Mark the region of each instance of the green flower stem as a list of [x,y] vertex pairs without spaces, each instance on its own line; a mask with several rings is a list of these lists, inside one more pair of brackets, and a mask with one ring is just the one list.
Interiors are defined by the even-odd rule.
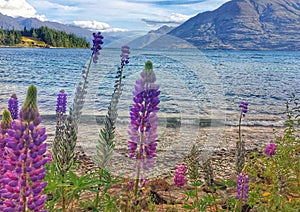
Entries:
[[239,134],[238,141],[236,143],[236,174],[239,174],[242,170],[244,166],[245,161],[244,160],[244,142],[242,141],[241,130],[241,124],[243,113],[241,112],[239,120],[238,129],[238,136]]
[[134,194],[137,198],[138,190],[139,179],[140,171],[140,167],[138,167],[137,171],[136,175],[137,174],[136,182],[135,183],[135,187]]

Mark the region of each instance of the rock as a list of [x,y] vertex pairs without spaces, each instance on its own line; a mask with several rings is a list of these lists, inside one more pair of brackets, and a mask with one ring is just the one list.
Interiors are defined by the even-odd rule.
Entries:
[[151,180],[148,184],[153,192],[162,191],[168,191],[170,189],[170,185],[169,184],[165,179],[160,179],[159,178]]

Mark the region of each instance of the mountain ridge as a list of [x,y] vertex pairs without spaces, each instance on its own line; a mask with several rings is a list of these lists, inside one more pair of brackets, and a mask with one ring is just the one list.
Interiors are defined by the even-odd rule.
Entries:
[[25,26],[28,30],[32,28],[38,28],[42,26],[45,26],[49,28],[61,31],[63,31],[69,34],[74,34],[83,38],[87,38],[91,37],[91,31],[82,28],[74,25],[70,25],[58,23],[57,22],[45,21],[41,21],[35,18],[29,18],[19,17],[15,18],[8,16],[4,15],[0,13],[0,27],[2,27],[5,29],[23,30]]
[[300,50],[300,3],[295,0],[233,0],[225,3],[214,11],[203,12],[193,17],[171,31],[168,35],[177,37],[187,41],[199,49],[225,49],[248,50]]

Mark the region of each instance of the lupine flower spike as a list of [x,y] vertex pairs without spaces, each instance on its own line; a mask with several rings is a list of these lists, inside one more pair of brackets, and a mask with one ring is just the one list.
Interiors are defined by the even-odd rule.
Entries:
[[114,144],[113,140],[115,136],[115,123],[118,115],[117,111],[117,107],[120,97],[122,93],[122,89],[123,85],[122,80],[124,78],[123,74],[124,66],[129,63],[129,46],[123,46],[121,50],[122,54],[120,55],[121,59],[121,65],[118,69],[116,78],[119,78],[115,82],[114,91],[112,95],[111,101],[108,108],[108,112],[104,120],[104,128],[100,130],[97,148],[97,154],[95,160],[99,167],[105,169],[111,158],[115,144]]
[[92,52],[93,60],[94,63],[98,63],[97,62],[99,58],[100,52],[98,52],[102,49],[101,45],[103,44],[103,37],[101,33],[102,32],[97,32],[99,33],[93,33],[93,38],[94,36],[93,43],[93,47],[90,49],[94,52]]
[[57,100],[56,113],[59,114],[65,114],[66,112],[66,111],[67,95],[64,90],[61,90],[57,96]]
[[241,112],[244,117],[246,113],[247,113],[248,109],[248,103],[244,101],[243,100],[240,104],[240,106],[239,107],[243,110]]
[[[2,114],[2,118],[0,128],[0,190],[1,190],[3,186],[1,178],[2,180],[4,177],[5,171],[6,173],[5,166],[7,165],[6,156],[6,148],[5,150],[7,135],[8,137],[7,131],[10,127],[12,120],[10,112],[8,110],[4,110]],[[0,195],[1,197],[1,192]]]
[[2,114],[1,126],[0,130],[1,129],[0,135],[1,134],[5,134],[10,127],[10,125],[12,121],[12,119],[11,114],[9,110],[4,110]]
[[149,60],[145,65],[145,70],[141,74],[141,78],[136,81],[133,99],[134,103],[130,110],[130,120],[131,120],[128,133],[129,133],[129,137],[128,146],[130,150],[129,158],[134,158],[136,161],[136,175],[135,194],[137,194],[139,180],[142,176],[141,172],[142,170],[147,171],[153,164],[157,145],[156,140],[157,136],[156,132],[158,124],[158,118],[156,112],[159,110],[158,105],[160,101],[158,97],[160,93],[159,89],[159,85],[155,84],[156,78],[153,68],[152,64]]
[[67,98],[67,95],[64,90],[61,90],[57,96],[57,108],[56,106],[57,120],[56,131],[53,146],[53,159],[56,166],[61,175],[65,175],[72,165],[77,138],[75,127],[71,116],[68,117],[66,122],[65,118]]
[[12,119],[17,119],[18,117],[18,100],[16,94],[13,94],[10,98],[8,102],[8,110],[10,111]]
[[67,95],[64,90],[60,90],[60,91],[57,96],[56,113],[57,122],[56,127],[55,137],[53,147],[53,153],[56,154],[58,150],[58,143],[61,142],[62,138],[62,133],[63,135],[65,117],[67,102]]
[[129,55],[130,53],[129,48],[130,50],[129,46],[125,46],[127,45],[121,47],[123,48],[121,49],[122,53],[120,56],[121,56],[121,65],[128,64],[129,62]]
[[87,93],[86,88],[87,90],[88,80],[88,76],[92,62],[97,63],[97,62],[99,58],[101,48],[102,49],[101,45],[103,44],[103,37],[100,31],[97,33],[93,33],[93,44],[92,49],[91,47],[92,53],[90,59],[87,66],[83,69],[82,74],[82,80],[78,85],[76,89],[75,96],[73,102],[72,107],[70,110],[70,115],[72,115],[72,120],[76,127],[77,129],[77,125],[80,119],[85,100],[85,97]]
[[237,142],[236,143],[236,172],[237,174],[241,172],[244,166],[245,160],[245,143],[242,139],[241,132],[241,125],[242,117],[245,117],[245,115],[248,111],[248,103],[244,101],[242,101],[239,106],[241,109],[241,111],[239,121],[239,138]]
[[7,132],[8,134],[6,147],[7,153],[6,157],[7,163],[5,166],[6,170],[5,177],[2,181],[5,185],[4,189],[2,189],[1,194],[5,199],[0,208],[1,211],[27,211],[28,209],[32,211],[43,211],[44,204],[46,200],[46,195],[42,194],[43,190],[48,183],[43,181],[46,169],[45,165],[49,160],[46,155],[46,143],[44,143],[47,137],[46,133],[46,129],[40,126],[41,120],[37,106],[37,91],[35,86],[31,85],[28,89],[26,99],[24,105],[21,110],[19,115],[19,119],[14,120],[11,124],[11,128]]
[[238,174],[237,189],[237,193],[236,198],[240,200],[241,201],[246,202],[248,198],[248,192],[249,184],[248,186],[249,180],[249,176],[244,174],[241,172],[242,173]]
[[186,178],[185,177],[187,169],[187,167],[186,166],[182,164],[182,165],[177,166],[175,171],[174,182],[175,186],[180,187],[184,186],[186,182]]
[[199,177],[199,151],[196,145],[194,143],[188,155],[187,159],[188,163],[187,166],[189,179],[194,183],[196,183]]
[[277,144],[275,143],[271,143],[265,148],[264,152],[267,156],[272,157],[276,152]]

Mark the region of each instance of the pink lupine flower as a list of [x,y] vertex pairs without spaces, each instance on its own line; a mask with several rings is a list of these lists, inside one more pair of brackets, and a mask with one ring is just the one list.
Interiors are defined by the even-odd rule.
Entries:
[[175,186],[180,187],[184,186],[186,182],[185,173],[186,175],[187,167],[184,165],[180,165],[176,167],[174,179]]
[[275,143],[271,143],[265,148],[264,153],[270,157],[272,157],[276,152],[277,144]]

